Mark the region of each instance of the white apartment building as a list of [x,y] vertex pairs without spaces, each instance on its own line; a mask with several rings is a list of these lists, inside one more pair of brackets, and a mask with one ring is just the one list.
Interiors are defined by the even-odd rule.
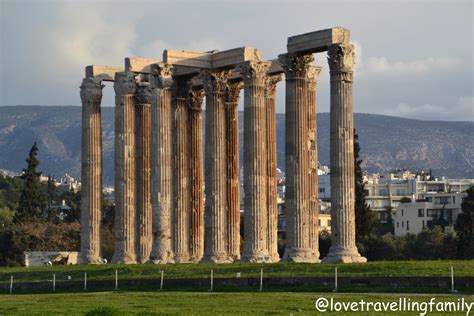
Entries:
[[442,216],[447,225],[446,230],[452,230],[459,214],[462,212],[461,206],[463,198],[468,194],[464,192],[426,192],[420,194],[420,199],[407,203],[399,203],[396,209],[394,219],[394,225],[395,235],[416,234],[420,233],[423,229],[432,228],[433,220],[438,219]]
[[437,178],[431,179],[430,174],[422,172],[415,173],[405,170],[399,170],[385,175],[374,174],[364,176],[365,188],[367,195],[366,200],[369,206],[375,211],[377,211],[382,222],[385,222],[388,214],[387,209],[392,208],[392,212],[397,208],[402,198],[408,198],[416,200],[423,199],[425,193],[458,192],[466,191],[469,187],[474,185],[474,179],[448,179],[444,177],[439,179]]

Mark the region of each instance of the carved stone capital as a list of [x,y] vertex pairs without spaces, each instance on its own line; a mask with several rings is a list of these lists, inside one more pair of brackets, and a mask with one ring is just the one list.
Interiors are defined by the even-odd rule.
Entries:
[[135,95],[136,104],[151,104],[152,100],[152,91],[150,83],[146,82],[142,82],[137,84]]
[[204,89],[194,89],[189,91],[188,98],[190,109],[195,110],[202,110],[204,95],[205,97]]
[[105,85],[103,85],[99,82],[91,78],[84,78],[80,87],[80,96],[83,103],[88,102],[100,101],[102,97],[102,90]]
[[150,65],[150,72],[152,77],[151,81],[152,85],[154,88],[165,89],[170,88],[173,82],[172,73],[173,75],[173,69],[172,65],[165,63],[156,63],[158,64],[154,64]]
[[285,74],[286,78],[301,78],[306,79],[310,67],[314,60],[313,54],[302,55],[290,54],[280,54],[278,58]]
[[226,96],[226,102],[229,103],[233,103],[237,104],[239,99],[241,89],[243,88],[244,84],[244,82],[239,80],[240,81],[236,81],[229,83]]
[[275,74],[273,75],[268,75],[265,80],[265,89],[267,96],[274,96],[276,91],[276,86],[278,82],[282,80],[282,74]]
[[245,85],[252,85],[259,84],[264,85],[266,76],[271,63],[266,61],[247,61],[237,66],[236,69],[241,75],[244,81]]
[[328,61],[329,67],[331,72],[353,72],[354,62],[355,58],[354,45],[350,44],[334,44],[329,48],[328,53]]
[[227,88],[228,80],[231,71],[226,70],[220,71],[215,71],[207,69],[202,69],[200,72],[200,77],[202,78],[206,94],[225,93]]
[[314,66],[310,66],[310,68],[308,72],[307,82],[308,84],[308,88],[311,90],[315,90],[317,85],[317,84],[320,74],[322,67]]
[[114,89],[117,96],[118,95],[125,95],[134,94],[136,89],[136,76],[133,72],[129,72],[125,71],[127,72],[119,72],[115,73]]

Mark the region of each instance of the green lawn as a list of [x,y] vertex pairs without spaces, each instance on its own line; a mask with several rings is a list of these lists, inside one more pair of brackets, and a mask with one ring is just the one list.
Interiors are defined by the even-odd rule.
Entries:
[[443,261],[404,261],[382,262],[371,262],[363,264],[301,264],[289,263],[263,264],[242,263],[226,264],[180,264],[158,265],[149,264],[139,265],[83,265],[28,268],[23,267],[7,268],[0,268],[0,282],[9,282],[11,274],[15,281],[44,281],[51,280],[52,274],[56,274],[56,281],[69,279],[74,280],[82,280],[86,271],[89,280],[112,280],[115,276],[115,270],[118,270],[119,279],[149,278],[158,279],[162,270],[164,270],[165,279],[190,278],[208,278],[213,268],[215,278],[235,277],[237,272],[241,272],[241,277],[258,277],[262,268],[266,277],[329,277],[334,275],[334,270],[337,265],[339,276],[426,276],[450,276],[450,266],[454,267],[455,276],[474,276],[474,260],[456,261]]
[[[227,315],[251,314],[256,315],[303,315],[316,314],[315,303],[316,299],[323,297],[329,300],[333,298],[335,302],[359,302],[362,298],[366,301],[375,302],[397,302],[402,297],[419,302],[428,302],[434,297],[436,302],[447,301],[456,302],[463,297],[456,295],[449,296],[435,295],[417,295],[397,294],[393,295],[385,294],[366,294],[290,293],[247,292],[227,293],[191,292],[158,292],[112,292],[63,294],[13,295],[0,295],[0,315],[19,315],[23,314],[50,315],[64,314],[69,315],[81,315],[89,311],[88,315]],[[362,314],[367,315],[419,315],[419,312],[403,312],[383,313],[375,312]],[[360,313],[327,312],[323,315],[357,315]],[[474,303],[474,296],[463,296],[466,302]],[[449,313],[435,312],[428,315],[445,315]],[[467,315],[459,312],[448,314],[457,315]],[[102,314],[96,311],[102,308]]]

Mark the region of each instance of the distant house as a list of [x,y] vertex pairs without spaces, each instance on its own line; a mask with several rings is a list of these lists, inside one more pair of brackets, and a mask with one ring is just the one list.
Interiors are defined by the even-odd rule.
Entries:
[[408,203],[399,203],[396,209],[394,220],[395,235],[416,234],[420,233],[423,229],[431,229],[436,223],[442,223],[446,230],[453,230],[454,225],[458,216],[462,211],[461,206],[463,198],[468,194],[464,192],[428,192],[420,195],[420,200],[414,200]]

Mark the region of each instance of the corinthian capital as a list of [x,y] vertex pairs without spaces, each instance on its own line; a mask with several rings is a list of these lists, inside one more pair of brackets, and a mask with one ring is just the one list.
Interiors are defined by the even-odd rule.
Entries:
[[91,78],[84,78],[80,87],[80,96],[83,103],[88,102],[100,101],[102,97],[102,90],[104,86],[99,82]]
[[152,82],[153,87],[155,87],[161,89],[165,89],[170,88],[173,82],[172,76],[173,72],[173,68],[172,65],[165,63],[156,63],[158,64],[154,64],[150,65],[150,72],[152,76],[151,82]]
[[265,83],[265,87],[267,96],[274,96],[276,91],[276,84],[280,81],[282,80],[282,74],[276,74],[272,75],[268,75],[266,78]]
[[136,104],[151,104],[152,98],[152,91],[150,83],[146,82],[142,82],[137,84],[135,95]]
[[235,81],[230,83],[228,86],[226,98],[226,101],[229,103],[238,103],[239,98],[241,89],[242,89],[244,84],[243,81],[239,80],[240,81]]
[[301,78],[306,79],[310,66],[314,60],[313,54],[302,55],[290,54],[280,54],[278,58],[287,78]]
[[200,75],[203,81],[204,87],[206,94],[221,93],[225,93],[227,88],[228,80],[231,71],[226,70],[222,71],[217,71],[206,69],[201,69]]
[[119,72],[115,73],[114,88],[116,94],[119,95],[123,95],[134,94],[136,89],[136,76],[133,72],[129,72],[125,71],[126,72]]
[[307,83],[308,83],[308,87],[312,90],[316,89],[317,82],[319,78],[322,67],[314,66],[310,66],[310,68],[308,72]]
[[354,45],[350,44],[334,44],[329,48],[328,53],[328,59],[329,67],[331,71],[340,72],[350,72],[353,70],[355,55],[354,49]]
[[266,77],[267,72],[270,66],[271,62],[263,61],[247,61],[237,66],[236,69],[241,75],[244,81],[245,85],[259,84],[263,85]]

